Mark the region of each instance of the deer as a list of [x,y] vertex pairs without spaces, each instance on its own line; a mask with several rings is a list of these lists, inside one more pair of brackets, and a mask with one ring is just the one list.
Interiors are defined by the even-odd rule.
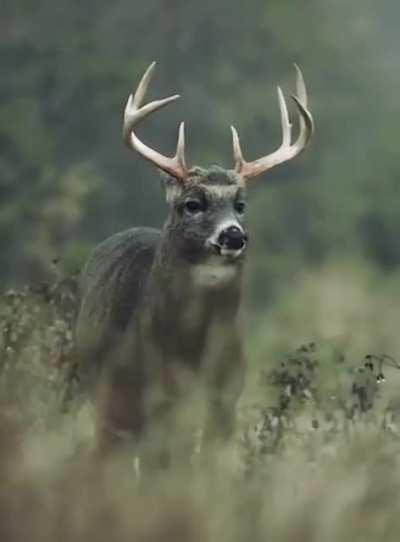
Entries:
[[123,140],[127,146],[161,171],[169,213],[162,229],[135,227],[109,237],[94,249],[82,271],[79,283],[80,301],[75,334],[82,376],[90,381],[96,410],[96,447],[103,455],[129,444],[145,459],[151,457],[151,465],[170,464],[178,434],[173,431],[174,417],[186,398],[201,389],[206,404],[203,431],[204,447],[229,440],[234,432],[237,402],[243,389],[246,365],[241,331],[240,314],[243,270],[249,239],[244,217],[248,182],[275,167],[294,158],[304,151],[313,135],[314,123],[307,104],[306,86],[300,68],[296,65],[296,94],[292,96],[299,118],[298,138],[292,143],[292,127],[284,94],[278,86],[278,96],[282,129],[282,143],[277,150],[253,161],[244,160],[237,130],[231,125],[234,168],[188,166],[185,156],[184,122],[179,125],[176,152],[171,158],[146,145],[137,135],[136,128],[145,118],[180,98],[177,94],[142,105],[155,68],[154,61],[142,77],[134,94],[130,94],[124,111]]

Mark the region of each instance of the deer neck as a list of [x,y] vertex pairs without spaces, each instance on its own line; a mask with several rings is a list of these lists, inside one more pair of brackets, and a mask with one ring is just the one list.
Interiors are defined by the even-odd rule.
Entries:
[[201,259],[182,257],[179,246],[172,241],[167,230],[163,234],[151,271],[148,283],[149,303],[152,312],[163,313],[169,313],[190,307],[194,313],[215,312],[217,309],[231,311],[239,304],[241,287],[242,269],[242,264],[228,265],[216,256],[205,259]]
[[147,284],[148,289],[141,317],[145,329],[152,344],[157,346],[165,359],[184,360],[187,365],[195,369],[200,366],[208,335],[213,327],[214,323],[224,324],[231,328],[229,323],[234,321],[239,308],[240,300],[240,270],[232,280],[211,286],[199,284],[196,278],[196,274],[201,264],[194,262],[188,262],[182,259],[174,248],[168,243],[161,243],[154,262]]

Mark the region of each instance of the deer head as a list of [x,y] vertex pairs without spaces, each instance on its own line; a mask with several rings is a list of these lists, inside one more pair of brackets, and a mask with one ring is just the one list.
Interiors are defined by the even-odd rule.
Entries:
[[248,237],[243,221],[245,206],[245,190],[249,180],[298,155],[305,149],[312,136],[314,127],[312,115],[307,108],[307,95],[304,80],[300,69],[296,65],[297,77],[297,94],[292,97],[299,113],[299,134],[296,141],[292,144],[291,125],[285,99],[282,90],[278,86],[278,94],[283,135],[280,147],[274,152],[248,163],[243,157],[238,134],[235,128],[231,127],[233,141],[234,169],[224,169],[214,165],[208,169],[197,167],[188,168],[185,156],[185,138],[183,121],[179,127],[176,154],[172,157],[168,157],[145,145],[137,136],[134,130],[137,124],[149,115],[179,98],[178,94],[143,105],[144,97],[155,67],[154,61],[143,76],[134,94],[129,96],[125,109],[123,129],[123,137],[128,148],[137,151],[140,155],[167,174],[166,185],[167,200],[171,207],[171,212],[165,228],[168,232],[170,243],[177,248],[180,255],[189,262],[202,263],[215,256],[224,265],[239,263],[243,257],[248,241]]

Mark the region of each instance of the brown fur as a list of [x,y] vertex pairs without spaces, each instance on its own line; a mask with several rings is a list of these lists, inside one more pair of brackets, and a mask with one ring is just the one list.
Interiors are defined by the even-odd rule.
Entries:
[[[197,182],[183,189],[177,188],[171,206],[171,212],[162,232],[139,227],[113,236],[97,247],[86,265],[81,277],[81,305],[76,328],[76,339],[82,374],[95,392],[98,416],[97,430],[99,450],[106,451],[125,441],[135,443],[144,458],[165,458],[178,447],[178,442],[170,442],[169,436],[176,433],[173,428],[177,412],[198,388],[202,388],[208,407],[204,432],[206,442],[228,437],[233,431],[235,405],[241,391],[244,373],[244,361],[238,323],[243,257],[225,262],[221,256],[210,255],[209,248],[205,248],[205,241],[220,223],[230,216],[241,222],[234,209],[236,199],[243,196],[240,185],[235,192],[231,189],[233,173],[213,167],[210,171],[195,169]],[[193,273],[197,266],[215,260],[221,272],[228,271],[225,279],[214,285],[197,284]],[[186,216],[182,206],[188,196],[208,198],[208,211],[199,217]],[[208,182],[211,187],[228,185],[228,196],[207,191]],[[147,444],[146,452],[139,448]]]

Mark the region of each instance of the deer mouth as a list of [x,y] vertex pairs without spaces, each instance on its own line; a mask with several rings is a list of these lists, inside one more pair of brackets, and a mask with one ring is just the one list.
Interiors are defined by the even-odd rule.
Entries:
[[232,262],[236,260],[243,255],[246,247],[246,243],[239,248],[230,248],[224,245],[221,245],[213,243],[212,242],[211,246],[213,250],[213,253],[217,255],[228,262]]

